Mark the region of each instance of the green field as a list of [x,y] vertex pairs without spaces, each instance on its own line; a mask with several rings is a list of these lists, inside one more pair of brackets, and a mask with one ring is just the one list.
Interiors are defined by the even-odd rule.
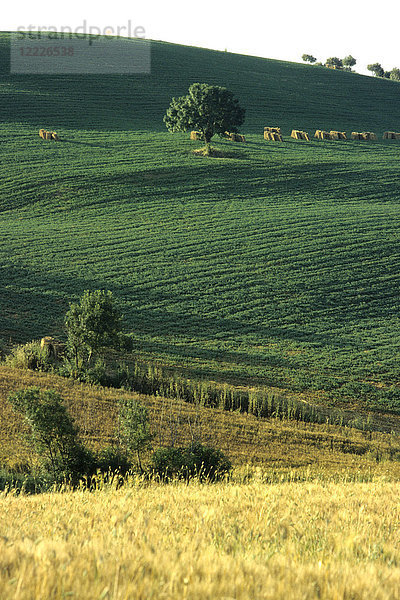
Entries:
[[[2,166],[0,185],[0,338],[21,341],[62,332],[63,317],[70,301],[77,299],[84,289],[110,288],[122,304],[127,330],[134,333],[136,355],[182,369],[189,375],[246,384],[268,385],[310,394],[321,401],[400,411],[399,318],[400,248],[399,142],[381,139],[383,130],[400,130],[400,84],[341,71],[156,42],[152,42],[152,71],[150,75],[112,76],[25,76],[8,74],[8,37],[0,35],[0,158]],[[224,85],[235,93],[247,110],[244,131],[247,141],[245,145],[214,139],[227,158],[199,158],[190,152],[202,144],[190,141],[187,134],[168,134],[161,120],[172,96],[182,95],[194,81]],[[303,142],[287,138],[293,127],[313,132],[317,129],[376,131],[379,141]],[[262,141],[263,125],[281,125],[286,140],[281,144]],[[37,136],[40,127],[57,130],[63,142],[47,143]]]

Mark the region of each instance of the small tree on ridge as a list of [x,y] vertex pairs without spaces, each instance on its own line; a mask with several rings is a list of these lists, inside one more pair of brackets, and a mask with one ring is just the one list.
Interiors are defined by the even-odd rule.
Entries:
[[313,56],[308,54],[303,54],[302,56],[302,60],[305,62],[310,62],[311,64],[315,63],[317,59]]

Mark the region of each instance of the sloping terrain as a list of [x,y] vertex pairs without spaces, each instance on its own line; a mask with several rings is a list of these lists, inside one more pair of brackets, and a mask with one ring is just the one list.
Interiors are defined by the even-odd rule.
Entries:
[[[1,301],[0,334],[6,341],[24,341],[47,334],[62,335],[63,314],[84,289],[111,288],[123,307],[127,330],[134,332],[137,355],[181,369],[191,376],[279,387],[308,394],[314,401],[399,410],[399,247],[398,142],[379,139],[375,142],[304,142],[288,139],[291,128],[375,131],[381,139],[383,129],[400,130],[400,92],[398,83],[322,68],[152,42],[152,74],[131,76],[9,75],[7,34],[0,36],[2,66],[0,116],[0,287]],[[189,141],[186,134],[168,135],[161,120],[172,96],[182,95],[195,80],[228,86],[246,107],[245,145],[215,140],[227,157],[207,160],[190,153],[200,144]],[[263,142],[263,125],[281,125],[286,139],[281,145]],[[38,137],[39,127],[57,130],[63,140],[59,143],[45,142]]]
[[[286,475],[295,479],[314,477],[362,480],[377,476],[400,479],[400,445],[398,433],[363,432],[350,428],[326,424],[320,425],[274,419],[259,419],[251,415],[208,408],[161,397],[147,396],[129,393],[148,407],[152,431],[155,435],[154,447],[187,445],[195,440],[220,449],[232,460],[237,477],[248,468],[260,466],[266,477],[279,480]],[[118,422],[119,400],[127,396],[127,392],[91,386],[49,374],[26,371],[0,366],[0,466],[25,469],[35,463],[35,457],[21,435],[24,430],[23,419],[13,411],[7,399],[9,394],[19,389],[35,386],[56,390],[64,399],[69,412],[78,426],[83,442],[94,448],[103,448],[114,443],[118,434]],[[395,419],[394,426],[398,432],[399,419]]]

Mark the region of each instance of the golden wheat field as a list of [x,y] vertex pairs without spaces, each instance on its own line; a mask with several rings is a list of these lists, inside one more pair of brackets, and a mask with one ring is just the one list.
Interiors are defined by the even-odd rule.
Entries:
[[110,488],[91,493],[82,491],[29,496],[0,495],[0,598],[6,600],[92,599],[145,600],[155,599],[230,600],[282,599],[394,600],[400,597],[400,554],[399,537],[400,515],[400,484],[378,480],[368,483],[296,483],[266,484],[256,479],[247,484],[225,483],[210,485],[176,483],[169,485],[133,483],[117,490]]

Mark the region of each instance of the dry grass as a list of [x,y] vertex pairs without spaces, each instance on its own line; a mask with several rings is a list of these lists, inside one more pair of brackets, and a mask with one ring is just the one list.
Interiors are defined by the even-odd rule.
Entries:
[[264,483],[201,485],[195,482],[189,485],[173,484],[168,486],[132,484],[117,491],[112,489],[89,493],[84,491],[49,494],[32,497],[0,496],[0,596],[1,600],[116,599],[262,600],[312,599],[339,600],[396,600],[400,594],[400,551],[398,541],[400,518],[398,499],[400,484],[377,481],[369,483],[289,483],[270,485]]
[[[175,400],[132,394],[149,407],[152,429],[156,435],[155,446],[184,445],[195,439],[219,448],[229,456],[236,467],[243,465],[261,466],[273,479],[289,471],[303,478],[306,471],[308,478],[311,472],[318,476],[322,472],[336,477],[342,474],[351,478],[370,477],[372,473],[400,480],[400,441],[397,435],[364,432],[344,427],[300,423],[273,419],[258,419],[253,416],[200,407]],[[57,390],[64,398],[71,414],[78,424],[84,442],[93,448],[104,447],[112,442],[117,428],[118,400],[128,394],[122,391],[88,386],[71,380],[43,373],[0,367],[0,463],[12,468],[31,463],[33,459],[29,450],[18,438],[24,427],[20,418],[12,412],[6,397],[11,391],[36,385]]]

